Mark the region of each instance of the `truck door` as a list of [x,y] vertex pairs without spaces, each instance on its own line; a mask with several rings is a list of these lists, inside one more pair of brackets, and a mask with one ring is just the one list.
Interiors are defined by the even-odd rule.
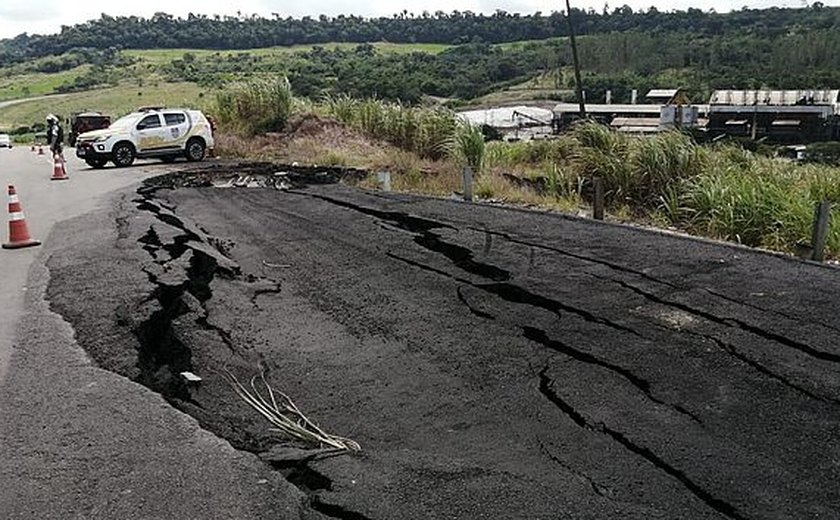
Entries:
[[164,118],[166,129],[166,138],[169,146],[181,148],[190,130],[190,122],[187,116],[184,112],[164,112]]
[[165,136],[165,129],[162,124],[161,117],[157,114],[151,114],[144,117],[136,126],[137,142],[138,152],[143,152],[169,146]]

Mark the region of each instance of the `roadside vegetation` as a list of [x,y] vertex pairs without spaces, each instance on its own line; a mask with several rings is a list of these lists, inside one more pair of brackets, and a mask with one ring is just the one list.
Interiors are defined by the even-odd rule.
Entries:
[[[586,207],[591,200],[591,179],[596,176],[604,180],[608,210],[617,218],[672,228],[699,235],[793,253],[810,240],[814,203],[827,200],[836,205],[840,204],[840,169],[824,165],[804,165],[781,159],[759,155],[734,145],[700,146],[687,135],[675,132],[645,138],[625,136],[593,122],[577,126],[569,135],[554,141],[508,144],[496,143],[490,149],[485,176],[493,178],[506,171],[523,172],[533,181],[531,189],[562,202],[567,208]],[[840,220],[836,219],[831,226],[828,243],[829,255],[840,256]]]

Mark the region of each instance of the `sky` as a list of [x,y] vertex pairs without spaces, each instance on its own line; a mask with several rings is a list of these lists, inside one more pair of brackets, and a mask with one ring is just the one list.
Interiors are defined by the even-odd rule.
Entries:
[[[508,12],[531,13],[538,11],[548,13],[554,10],[562,10],[566,3],[562,0],[371,0],[362,3],[349,0],[310,0],[306,2],[259,0],[240,0],[234,3],[229,0],[181,0],[177,3],[170,0],[146,0],[142,2],[118,3],[111,0],[0,0],[0,38],[7,38],[26,32],[30,34],[47,34],[59,32],[62,25],[71,25],[98,18],[104,13],[114,16],[123,15],[151,16],[156,12],[164,12],[177,16],[184,16],[189,13],[204,14],[235,15],[237,11],[269,17],[275,12],[283,17],[292,16],[297,18],[308,15],[316,17],[320,15],[354,14],[368,17],[389,16],[404,9],[418,14],[425,10],[431,13],[439,10],[449,12],[455,10],[491,13],[500,8]],[[800,7],[815,0],[669,0],[614,0],[605,2],[612,9],[626,4],[635,9],[645,9],[653,5],[661,11],[682,10],[692,7],[723,12],[743,7],[760,8],[773,6],[786,7]],[[572,0],[572,7],[602,11],[605,0]],[[822,0],[826,6],[840,6],[840,0]]]

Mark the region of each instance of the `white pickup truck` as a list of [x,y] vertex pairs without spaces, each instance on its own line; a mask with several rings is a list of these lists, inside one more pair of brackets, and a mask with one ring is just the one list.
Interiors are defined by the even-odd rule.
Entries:
[[171,162],[182,156],[189,161],[200,161],[205,157],[207,150],[214,147],[213,130],[211,124],[202,112],[194,110],[155,108],[146,108],[127,115],[113,122],[108,128],[84,133],[78,136],[76,144],[76,155],[93,168],[103,168],[109,161],[119,168],[131,165],[136,158],[158,158],[166,162]]

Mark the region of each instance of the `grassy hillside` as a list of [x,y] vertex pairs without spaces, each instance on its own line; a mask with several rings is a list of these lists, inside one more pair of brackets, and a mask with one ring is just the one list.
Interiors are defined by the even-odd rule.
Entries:
[[[17,64],[1,71],[0,100],[54,91],[73,92],[131,81],[140,84],[162,80],[220,87],[233,80],[278,76],[288,76],[296,95],[314,99],[337,95],[372,97],[413,104],[432,98],[462,103],[494,93],[482,101],[490,104],[538,100],[556,101],[574,87],[570,76],[565,73],[541,86],[511,88],[550,71],[566,71],[572,62],[565,17],[561,13],[522,15],[498,11],[490,16],[456,13],[369,19],[358,17],[279,18],[191,16],[185,19],[158,13],[150,19],[106,16],[65,30],[61,35],[26,36],[0,41],[0,62]],[[572,16],[579,30],[579,51],[587,100],[601,100],[609,89],[616,101],[628,100],[633,90],[684,87],[694,100],[706,99],[715,88],[828,89],[840,85],[840,10],[817,3],[806,9],[744,10],[723,14],[692,9],[685,12],[634,11],[625,6],[609,12],[574,11]],[[60,73],[63,77],[44,77],[37,73]]]
[[[185,54],[191,54],[197,58],[216,56],[225,57],[245,54],[265,58],[287,58],[289,54],[307,52],[319,47],[328,50],[342,49],[348,51],[355,49],[358,44],[348,43],[328,43],[317,45],[300,45],[242,50],[219,51],[202,49],[172,49],[132,50],[124,51],[125,55],[138,59],[139,62],[159,65],[169,63],[173,60],[182,59]],[[388,53],[404,54],[414,52],[422,52],[436,55],[452,46],[444,44],[399,44],[384,42],[370,44],[379,52]]]
[[117,118],[143,105],[156,105],[196,107],[201,108],[211,96],[205,96],[207,90],[191,83],[160,83],[139,87],[135,85],[125,85],[92,91],[73,93],[58,97],[39,99],[10,106],[0,109],[0,128],[9,129],[30,125],[37,122],[42,123],[46,114],[51,113],[61,116],[67,116],[75,112],[81,112],[91,110],[100,111]]
[[[316,47],[327,50],[353,51],[358,44],[340,43],[329,43],[317,46],[309,45],[300,45],[236,51],[218,51],[198,49],[165,49],[124,51],[122,55],[134,63],[128,66],[112,68],[109,74],[101,74],[103,83],[116,79],[127,79],[146,83],[161,80],[161,71],[190,55],[197,60],[227,60],[246,56],[259,60],[263,67],[283,64],[292,56],[312,51]],[[0,68],[0,101],[12,100],[57,93],[85,75],[92,74],[92,65],[87,64],[53,73],[38,72],[51,58],[41,58],[25,65],[18,64]],[[371,45],[378,53],[399,55],[417,52],[436,54],[444,51],[451,46],[443,44],[395,44],[384,42],[379,42]]]
[[55,93],[61,85],[71,83],[78,77],[90,71],[91,65],[83,65],[70,70],[54,73],[25,72],[16,74],[0,75],[0,101],[25,98]]

